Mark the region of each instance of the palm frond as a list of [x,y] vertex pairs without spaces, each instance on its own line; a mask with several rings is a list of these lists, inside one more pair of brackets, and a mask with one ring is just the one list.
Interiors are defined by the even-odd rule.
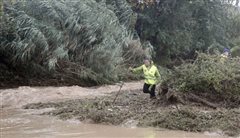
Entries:
[[[32,64],[40,65],[48,70],[56,70],[59,62],[66,61],[76,63],[87,68],[87,69],[99,74],[97,78],[102,76],[114,81],[116,77],[116,69],[117,65],[121,64],[125,61],[123,55],[124,49],[127,45],[127,41],[133,38],[130,30],[129,32],[129,25],[132,19],[131,15],[133,13],[126,1],[115,0],[115,9],[113,10],[109,9],[105,3],[99,3],[94,0],[34,0],[26,0],[24,1],[18,0],[13,4],[7,4],[5,8],[5,16],[9,16],[10,22],[14,23],[13,32],[14,36],[12,40],[6,40],[7,37],[3,35],[0,47],[0,51],[8,51],[8,56],[13,66],[17,65]],[[83,73],[81,77],[85,76]],[[94,77],[94,75],[89,77]]]

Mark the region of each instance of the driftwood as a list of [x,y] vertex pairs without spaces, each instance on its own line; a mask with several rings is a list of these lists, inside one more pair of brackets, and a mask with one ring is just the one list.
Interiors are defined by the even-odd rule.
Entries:
[[216,109],[218,106],[216,104],[212,103],[205,99],[201,97],[189,92],[190,93],[183,93],[175,92],[177,91],[173,89],[166,86],[162,86],[161,85],[160,90],[159,96],[163,98],[163,100],[167,100],[166,101],[171,103],[172,104],[180,103],[183,104],[187,104],[189,100],[190,101],[195,102],[197,103],[200,103],[209,107],[212,108]]
[[192,100],[192,101],[199,102],[212,108],[216,109],[217,107],[218,106],[214,104],[196,95],[192,93],[189,93],[188,96],[188,98]]
[[193,101],[194,102],[200,103],[209,107],[212,108],[216,109],[218,106],[215,104],[210,102],[205,99],[202,98],[192,93],[185,94],[179,95],[179,93],[178,93],[173,89],[162,89],[160,96],[164,96],[164,100],[165,99],[169,102],[173,103],[177,103],[186,104],[186,99],[189,100]]
[[183,104],[185,104],[184,100],[181,98],[182,97],[178,95],[177,92],[176,93],[173,89],[169,89],[167,93],[165,95],[167,100],[171,102],[177,102]]

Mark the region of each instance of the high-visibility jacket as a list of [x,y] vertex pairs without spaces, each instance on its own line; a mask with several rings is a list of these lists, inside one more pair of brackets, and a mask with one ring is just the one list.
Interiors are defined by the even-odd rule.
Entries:
[[146,67],[146,65],[144,64],[141,66],[133,69],[133,70],[134,73],[138,73],[142,72],[144,73],[145,83],[147,84],[154,85],[158,83],[159,81],[160,83],[160,74],[156,66],[154,65],[149,66],[151,67]]

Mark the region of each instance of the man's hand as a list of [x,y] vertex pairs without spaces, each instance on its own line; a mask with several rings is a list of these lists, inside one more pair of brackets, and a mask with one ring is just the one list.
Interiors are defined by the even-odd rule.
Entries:
[[129,71],[131,71],[132,73],[133,69],[132,67],[131,67],[129,67]]

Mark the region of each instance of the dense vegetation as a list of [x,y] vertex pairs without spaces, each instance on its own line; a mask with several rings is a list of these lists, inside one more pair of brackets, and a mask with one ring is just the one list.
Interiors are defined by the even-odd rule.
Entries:
[[186,0],[179,1],[173,0],[161,0],[159,4],[150,4],[143,7],[139,6],[135,6],[134,10],[138,12],[138,18],[136,26],[136,29],[141,39],[146,41],[150,41],[154,47],[155,55],[155,60],[160,64],[165,65],[172,64],[171,61],[182,59],[187,59],[195,57],[195,51],[203,52],[214,51],[216,50],[221,52],[225,46],[226,47],[231,48],[235,46],[239,46],[239,30],[240,26],[239,21],[239,8],[232,6],[233,1],[215,0],[194,0],[196,1]]
[[[91,83],[95,84],[102,83],[107,83],[118,80],[118,75],[126,63],[134,63],[142,57],[144,52],[137,42],[132,41],[132,33],[129,31],[131,20],[124,15],[132,14],[132,9],[127,7],[126,3],[117,3],[120,11],[122,6],[126,9],[117,16],[113,10],[108,9],[105,3],[88,0],[70,1],[72,0],[60,1],[59,0],[39,1],[25,0],[27,1],[12,2],[6,1],[4,8],[4,15],[1,24],[1,45],[0,50],[1,61],[19,72],[23,72],[23,76],[43,76],[48,74],[57,78],[66,79],[71,82],[82,83]],[[118,16],[124,16],[124,19],[119,20]]]
[[214,55],[210,56],[206,54],[199,54],[197,58],[194,62],[189,63],[185,63],[173,69],[170,75],[167,75],[163,81],[161,87],[162,93],[161,95],[162,99],[168,102],[176,102],[184,104],[189,104],[195,102],[199,104],[203,104],[212,108],[224,107],[229,108],[235,108],[239,107],[240,103],[240,58],[224,59],[218,56]]
[[[111,83],[126,79],[132,79],[137,77],[128,72],[128,67],[139,65],[144,57],[152,57],[155,63],[163,66],[160,70],[162,81],[159,96],[160,100],[155,100],[151,102],[139,91],[122,93],[116,103],[112,102],[116,95],[88,100],[88,99],[57,103],[35,104],[26,106],[25,108],[35,108],[54,107],[58,109],[48,113],[65,119],[75,117],[81,120],[91,119],[95,123],[123,124],[130,119],[137,121],[138,126],[149,126],[198,132],[220,129],[227,135],[238,135],[240,128],[239,116],[240,94],[240,41],[240,17],[239,0],[143,0],[143,3],[137,3],[137,0],[0,0],[0,88],[13,85],[93,85]],[[220,55],[225,47],[231,49],[231,57],[222,59]],[[218,108],[222,110],[211,110]]]
[[20,78],[27,80],[26,84],[30,84],[30,79],[43,80],[40,84],[44,84],[45,80],[54,80],[69,84],[76,84],[80,85],[89,84],[93,85],[113,82],[131,77],[129,73],[126,71],[129,66],[134,66],[140,63],[144,56],[152,56],[156,63],[169,66],[178,65],[183,60],[196,58],[195,51],[206,52],[213,54],[219,54],[224,47],[232,48],[233,56],[238,56],[240,52],[240,17],[238,5],[238,1],[220,0],[184,0],[180,1],[174,0],[161,0],[159,3],[145,0],[143,4],[138,4],[137,1],[131,0],[51,0],[37,1],[27,0],[23,1],[17,0],[0,0],[0,13],[1,17],[0,26],[0,44],[1,82],[7,82],[16,78],[18,82],[22,82]]

